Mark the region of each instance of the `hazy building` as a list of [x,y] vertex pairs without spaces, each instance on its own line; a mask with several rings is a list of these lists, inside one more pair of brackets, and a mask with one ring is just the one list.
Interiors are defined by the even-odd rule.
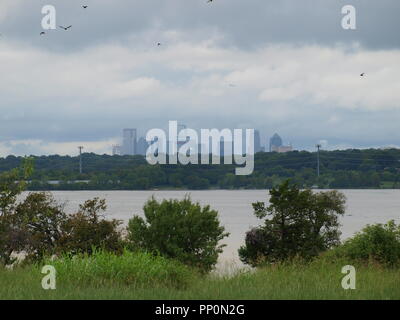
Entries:
[[278,134],[274,134],[272,138],[270,140],[270,146],[269,151],[272,152],[284,153],[288,152],[293,151],[293,147],[290,145],[287,146],[283,145],[283,143],[282,139]]
[[137,154],[145,156],[148,148],[149,146],[149,144],[144,137],[140,137],[138,141],[137,142]]
[[113,157],[115,155],[122,155],[122,149],[120,145],[113,145],[112,149],[112,153]]
[[254,133],[254,152],[257,153],[262,151],[261,142],[260,132],[257,130],[255,130]]
[[280,153],[284,153],[293,151],[293,147],[290,145],[288,146],[283,146],[279,147],[275,150],[272,150],[277,152]]
[[270,138],[269,147],[269,151],[272,152],[277,150],[277,149],[283,145],[283,142],[281,137],[276,133]]
[[134,155],[136,154],[137,144],[137,129],[123,129],[123,135],[122,154],[125,155]]

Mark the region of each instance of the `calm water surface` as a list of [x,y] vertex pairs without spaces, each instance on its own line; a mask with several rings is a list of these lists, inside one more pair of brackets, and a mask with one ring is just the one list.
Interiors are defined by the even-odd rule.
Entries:
[[[259,225],[261,221],[254,217],[251,204],[257,201],[268,201],[268,191],[256,190],[237,191],[223,190],[217,191],[58,191],[52,193],[58,201],[66,203],[66,211],[71,212],[77,210],[79,204],[94,197],[106,198],[108,207],[107,217],[122,220],[126,223],[134,214],[143,216],[142,206],[153,195],[159,200],[173,198],[181,199],[186,194],[190,194],[192,200],[197,201],[204,205],[208,204],[219,212],[221,222],[231,235],[223,241],[227,246],[220,258],[220,264],[240,264],[236,250],[243,244],[245,233],[252,227]],[[347,196],[347,208],[345,216],[341,220],[342,239],[347,238],[363,228],[366,224],[383,223],[393,219],[400,223],[400,190],[341,190]]]

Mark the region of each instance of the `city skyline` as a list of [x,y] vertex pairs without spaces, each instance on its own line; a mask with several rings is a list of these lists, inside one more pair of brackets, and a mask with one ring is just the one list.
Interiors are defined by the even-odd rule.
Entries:
[[[111,146],[111,155],[145,155],[148,148],[151,144],[151,142],[146,141],[146,133],[142,136],[138,135],[138,131],[137,128],[124,128],[122,131],[122,137],[118,143]],[[254,153],[268,151],[270,152],[275,151],[281,153],[292,151],[294,151],[292,144],[288,146],[284,146],[279,135],[276,133],[264,143],[262,138],[258,129],[254,129]],[[187,125],[178,123],[178,133],[182,130],[187,129]],[[220,154],[223,155],[224,153],[223,139],[220,143]],[[274,138],[278,138],[280,142],[274,144]],[[178,148],[186,142],[178,142]],[[198,150],[201,150],[201,145],[199,145]],[[167,141],[167,151],[169,141]],[[243,152],[245,154],[245,144]]]

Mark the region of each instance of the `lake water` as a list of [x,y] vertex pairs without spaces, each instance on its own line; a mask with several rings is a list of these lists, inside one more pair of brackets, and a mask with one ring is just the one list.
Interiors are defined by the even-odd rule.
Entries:
[[[261,221],[254,217],[251,204],[257,201],[268,201],[268,191],[240,190],[236,191],[226,190],[216,191],[64,191],[53,192],[54,197],[61,202],[65,202],[67,212],[73,212],[78,209],[79,204],[88,199],[98,197],[106,199],[108,207],[107,217],[122,220],[126,223],[134,214],[143,216],[142,206],[153,195],[159,200],[173,198],[182,199],[185,194],[190,194],[192,200],[197,201],[204,205],[208,204],[219,212],[221,222],[230,234],[229,238],[225,238],[223,242],[227,245],[220,259],[219,265],[240,265],[237,250],[244,242],[245,233],[252,227],[259,225]],[[342,239],[346,238],[361,230],[366,224],[383,223],[393,219],[400,223],[400,190],[341,190],[347,197],[347,208],[345,216],[341,218]]]

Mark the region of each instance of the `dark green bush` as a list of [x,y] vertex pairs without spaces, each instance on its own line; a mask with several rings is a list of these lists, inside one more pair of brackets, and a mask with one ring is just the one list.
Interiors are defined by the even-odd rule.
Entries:
[[25,158],[21,167],[0,173],[0,265],[12,265],[16,260],[12,255],[22,249],[25,243],[25,235],[19,226],[16,217],[17,196],[25,189],[26,185],[25,180],[31,176],[33,164],[31,158]]
[[270,190],[270,204],[268,208],[264,202],[258,202],[253,204],[255,216],[261,219],[271,215],[271,219],[266,219],[263,226],[251,230],[246,234],[245,245],[239,249],[239,256],[244,263],[256,266],[264,262],[270,263],[283,261],[297,257],[307,260],[338,244],[340,235],[339,228],[338,216],[344,214],[345,197],[342,193],[334,191],[314,193],[310,190],[301,190],[287,181],[281,185]]
[[84,253],[91,254],[95,248],[116,253],[122,252],[123,248],[123,244],[121,238],[121,233],[118,228],[122,222],[114,219],[110,221],[106,220],[102,214],[106,209],[106,204],[104,199],[94,198],[93,200],[89,200],[80,206],[80,210],[76,213],[70,216],[61,226],[61,236],[58,243],[58,251],[62,253],[77,254]]
[[175,259],[187,265],[198,268],[204,272],[208,272],[214,267],[217,262],[218,256],[222,251],[223,245],[218,245],[219,241],[228,235],[220,224],[217,211],[211,210],[209,206],[202,207],[197,203],[193,203],[188,196],[181,200],[164,200],[158,203],[153,196],[144,206],[145,220],[140,217],[136,216],[129,221],[128,229],[128,240],[131,249],[143,249],[152,252],[156,252],[166,257]]
[[67,217],[63,210],[63,207],[56,202],[50,193],[41,192],[39,193],[31,193],[20,203],[16,206],[15,215],[16,224],[21,240],[21,247],[27,255],[28,260],[40,260],[46,255],[50,255],[54,254],[61,236],[60,226],[66,221]]
[[395,221],[390,221],[386,224],[381,224],[369,225],[353,237],[345,241],[343,245],[340,246],[333,251],[333,254],[353,261],[367,263],[371,261],[380,263],[384,265],[393,266],[400,266],[400,225],[396,225]]

